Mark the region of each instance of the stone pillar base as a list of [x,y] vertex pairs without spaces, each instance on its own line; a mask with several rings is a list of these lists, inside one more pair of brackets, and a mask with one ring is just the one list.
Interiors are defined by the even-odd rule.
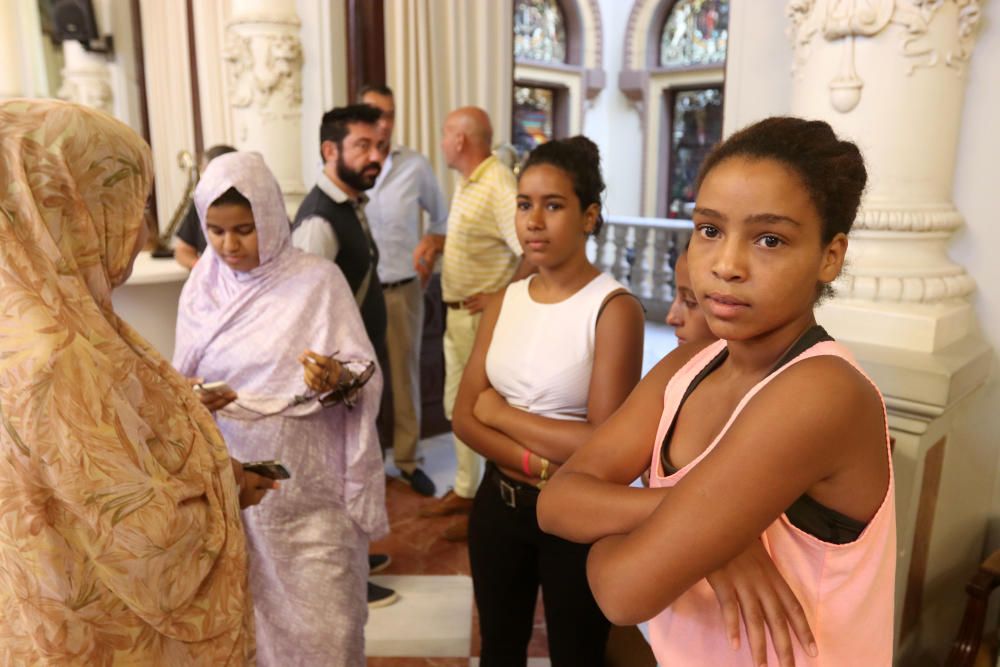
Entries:
[[877,302],[847,299],[835,299],[817,308],[817,320],[836,338],[841,340],[919,352],[932,353],[963,339],[973,331],[975,319],[971,305],[963,300],[925,304],[885,304]]

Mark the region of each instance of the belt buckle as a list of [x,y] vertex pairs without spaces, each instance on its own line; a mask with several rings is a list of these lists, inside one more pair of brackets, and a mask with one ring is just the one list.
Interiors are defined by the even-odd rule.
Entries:
[[515,487],[504,480],[500,478],[499,482],[500,494],[503,501],[509,508],[516,508],[516,491]]

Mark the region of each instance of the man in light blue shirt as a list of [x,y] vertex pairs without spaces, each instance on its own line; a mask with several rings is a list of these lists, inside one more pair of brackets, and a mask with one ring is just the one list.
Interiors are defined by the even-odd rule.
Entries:
[[[382,113],[377,125],[386,156],[382,170],[373,188],[367,191],[368,201],[364,209],[379,253],[378,276],[384,295],[388,320],[387,342],[393,409],[393,443],[394,461],[402,477],[416,492],[429,496],[435,495],[435,484],[417,465],[416,451],[420,433],[420,347],[424,317],[422,285],[429,279],[436,258],[443,248],[448,212],[447,203],[428,160],[422,155],[408,148],[392,144],[395,109],[392,91],[386,86],[363,86],[359,96],[361,102],[378,108]],[[428,224],[426,233],[421,228],[421,211],[427,212]]]

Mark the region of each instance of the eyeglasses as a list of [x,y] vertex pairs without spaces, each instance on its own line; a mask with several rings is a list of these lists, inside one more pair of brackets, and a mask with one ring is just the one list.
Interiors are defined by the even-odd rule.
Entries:
[[336,388],[323,396],[319,397],[320,404],[324,407],[329,407],[342,402],[349,410],[355,405],[361,388],[371,379],[376,369],[374,362],[369,361],[361,372],[357,374],[352,373],[350,379],[345,382],[338,384]]

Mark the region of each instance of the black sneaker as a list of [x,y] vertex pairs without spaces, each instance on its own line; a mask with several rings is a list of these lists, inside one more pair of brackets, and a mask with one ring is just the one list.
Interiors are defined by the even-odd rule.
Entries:
[[388,606],[396,602],[399,598],[398,594],[391,589],[376,584],[368,580],[367,585],[367,601],[369,608],[376,608]]
[[431,497],[436,494],[436,487],[432,479],[428,476],[419,468],[415,468],[412,474],[402,470],[400,472],[401,478],[409,484],[414,491],[423,496]]
[[370,575],[381,571],[387,568],[391,563],[391,557],[387,554],[369,554],[368,558],[370,570]]

